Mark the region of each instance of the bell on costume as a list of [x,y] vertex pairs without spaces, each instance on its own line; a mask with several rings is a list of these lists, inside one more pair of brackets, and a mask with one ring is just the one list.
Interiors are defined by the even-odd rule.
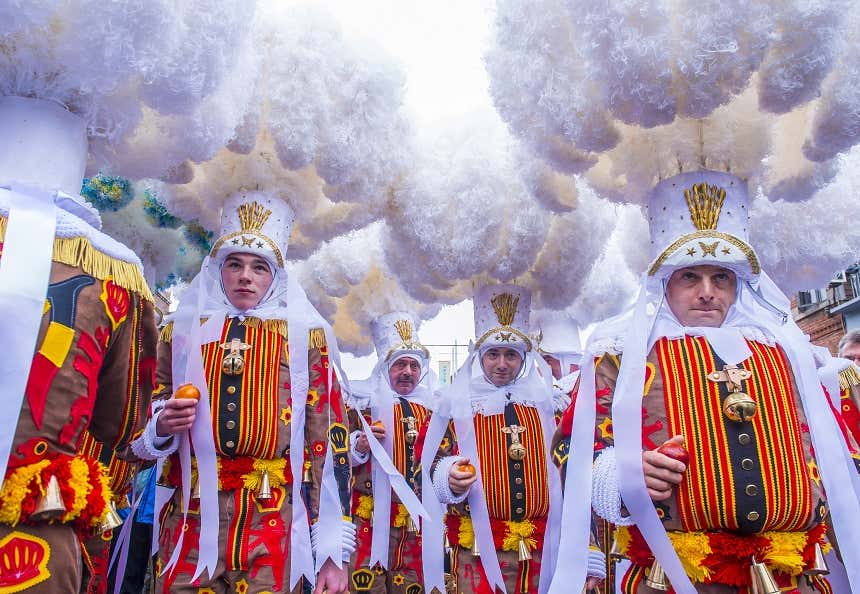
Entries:
[[193,482],[191,492],[191,499],[200,499],[201,494],[200,489],[199,478],[195,478]]
[[261,479],[259,488],[257,492],[256,498],[259,500],[266,500],[271,499],[272,495],[271,490],[269,474],[268,470],[264,470]]
[[670,587],[669,581],[662,567],[656,559],[655,559],[650,568],[644,582],[646,586],[659,591],[668,591]]
[[728,395],[723,402],[724,415],[731,420],[737,422],[747,422],[755,416],[757,410],[757,406],[754,400],[748,395],[742,392],[736,392]]
[[805,570],[804,574],[809,576],[820,575],[825,575],[830,573],[820,546],[819,543],[815,543],[814,552],[814,560],[812,566]]
[[40,500],[35,510],[31,515],[31,519],[38,521],[45,521],[59,518],[65,514],[67,510],[63,502],[59,484],[56,476],[51,476],[48,482],[45,494]]
[[609,558],[616,560],[624,559],[625,555],[621,551],[616,539],[614,537],[612,543],[609,553]]
[[479,557],[480,553],[477,541],[477,535],[473,535],[473,544],[471,550],[473,557]]
[[521,562],[531,560],[532,557],[524,538],[520,538],[518,543],[519,561]]
[[410,516],[407,521],[407,532],[412,533],[417,533],[419,532],[419,528],[417,523],[413,520],[411,516]]
[[108,506],[107,512],[104,519],[102,521],[99,526],[99,533],[104,533],[119,527],[123,524],[123,520],[118,514],[115,503],[111,501]]
[[781,590],[775,581],[772,574],[765,564],[757,562],[753,557],[750,570],[751,574],[751,588],[752,594],[780,594]]

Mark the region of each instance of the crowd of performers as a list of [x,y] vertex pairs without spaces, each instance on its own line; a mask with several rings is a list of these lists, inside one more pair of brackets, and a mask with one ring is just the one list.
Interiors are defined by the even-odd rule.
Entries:
[[[413,313],[395,311],[379,317],[371,329],[379,361],[368,380],[349,382],[341,370],[336,338],[284,266],[294,213],[281,197],[260,191],[236,193],[223,207],[221,229],[199,273],[159,332],[152,299],[134,254],[88,224],[85,209],[73,195],[57,207],[49,285],[22,396],[13,431],[0,436],[9,458],[0,495],[0,592],[105,592],[111,556],[120,576],[130,571],[128,550],[136,542],[114,517],[118,508],[140,505],[133,478],[145,467],[155,474],[152,589],[160,593],[370,592],[527,593],[596,591],[651,592],[831,592],[825,555],[834,550],[852,575],[858,539],[857,452],[860,375],[856,366],[811,345],[789,316],[788,300],[764,273],[748,236],[748,197],[745,182],[727,173],[700,171],[663,180],[650,194],[652,260],[635,306],[626,314],[599,326],[582,349],[577,329],[563,315],[530,321],[530,291],[522,285],[479,286],[474,295],[475,335],[470,355],[448,386],[438,387]],[[4,239],[3,264],[22,253],[14,198],[0,195],[0,238]],[[3,336],[6,350],[27,352],[27,342]]]

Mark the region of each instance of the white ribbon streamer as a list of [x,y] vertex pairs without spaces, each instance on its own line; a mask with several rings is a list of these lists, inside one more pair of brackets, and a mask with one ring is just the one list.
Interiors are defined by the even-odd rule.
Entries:
[[7,345],[12,345],[0,359],[0,392],[3,396],[4,404],[0,410],[0,481],[5,476],[38,337],[50,278],[57,211],[55,204],[56,193],[13,184],[10,189],[0,188],[3,200],[8,203],[9,211],[0,268],[0,339]]

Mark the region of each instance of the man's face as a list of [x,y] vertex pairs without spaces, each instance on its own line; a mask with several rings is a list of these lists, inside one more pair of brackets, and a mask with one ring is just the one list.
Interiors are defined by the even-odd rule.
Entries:
[[244,253],[234,253],[227,257],[221,270],[222,282],[229,301],[236,308],[244,311],[257,305],[267,293],[273,281],[273,277],[268,265],[264,259],[256,255]]
[[491,348],[484,353],[481,358],[482,367],[487,378],[497,387],[503,386],[513,381],[519,372],[524,358],[516,350],[509,348]]
[[394,362],[389,369],[389,381],[392,389],[398,394],[404,396],[409,394],[414,390],[420,379],[420,373],[421,369],[420,364],[415,358],[409,357],[402,357]]
[[698,265],[677,270],[671,275],[666,290],[666,298],[670,308],[683,326],[720,327],[725,319],[729,309],[736,299],[737,278],[734,272],[722,267],[711,265]]
[[561,379],[561,365],[559,360],[551,355],[547,353],[542,353],[542,357],[549,366],[551,370],[552,374],[555,379]]
[[840,356],[853,361],[856,365],[860,366],[860,343],[848,342],[843,348],[840,353]]

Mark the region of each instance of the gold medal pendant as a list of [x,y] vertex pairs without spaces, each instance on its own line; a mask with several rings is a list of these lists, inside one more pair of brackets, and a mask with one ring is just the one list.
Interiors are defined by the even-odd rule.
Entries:
[[520,440],[520,435],[526,431],[526,428],[516,425],[512,425],[510,426],[502,427],[501,431],[511,436],[511,442],[508,447],[508,454],[511,459],[519,461],[523,460],[525,458],[527,451],[525,447]]
[[222,371],[225,375],[229,375],[233,376],[240,375],[244,372],[245,365],[245,361],[242,355],[243,352],[250,349],[250,345],[243,342],[239,339],[235,338],[229,342],[221,343],[220,348],[228,352],[222,361]]

